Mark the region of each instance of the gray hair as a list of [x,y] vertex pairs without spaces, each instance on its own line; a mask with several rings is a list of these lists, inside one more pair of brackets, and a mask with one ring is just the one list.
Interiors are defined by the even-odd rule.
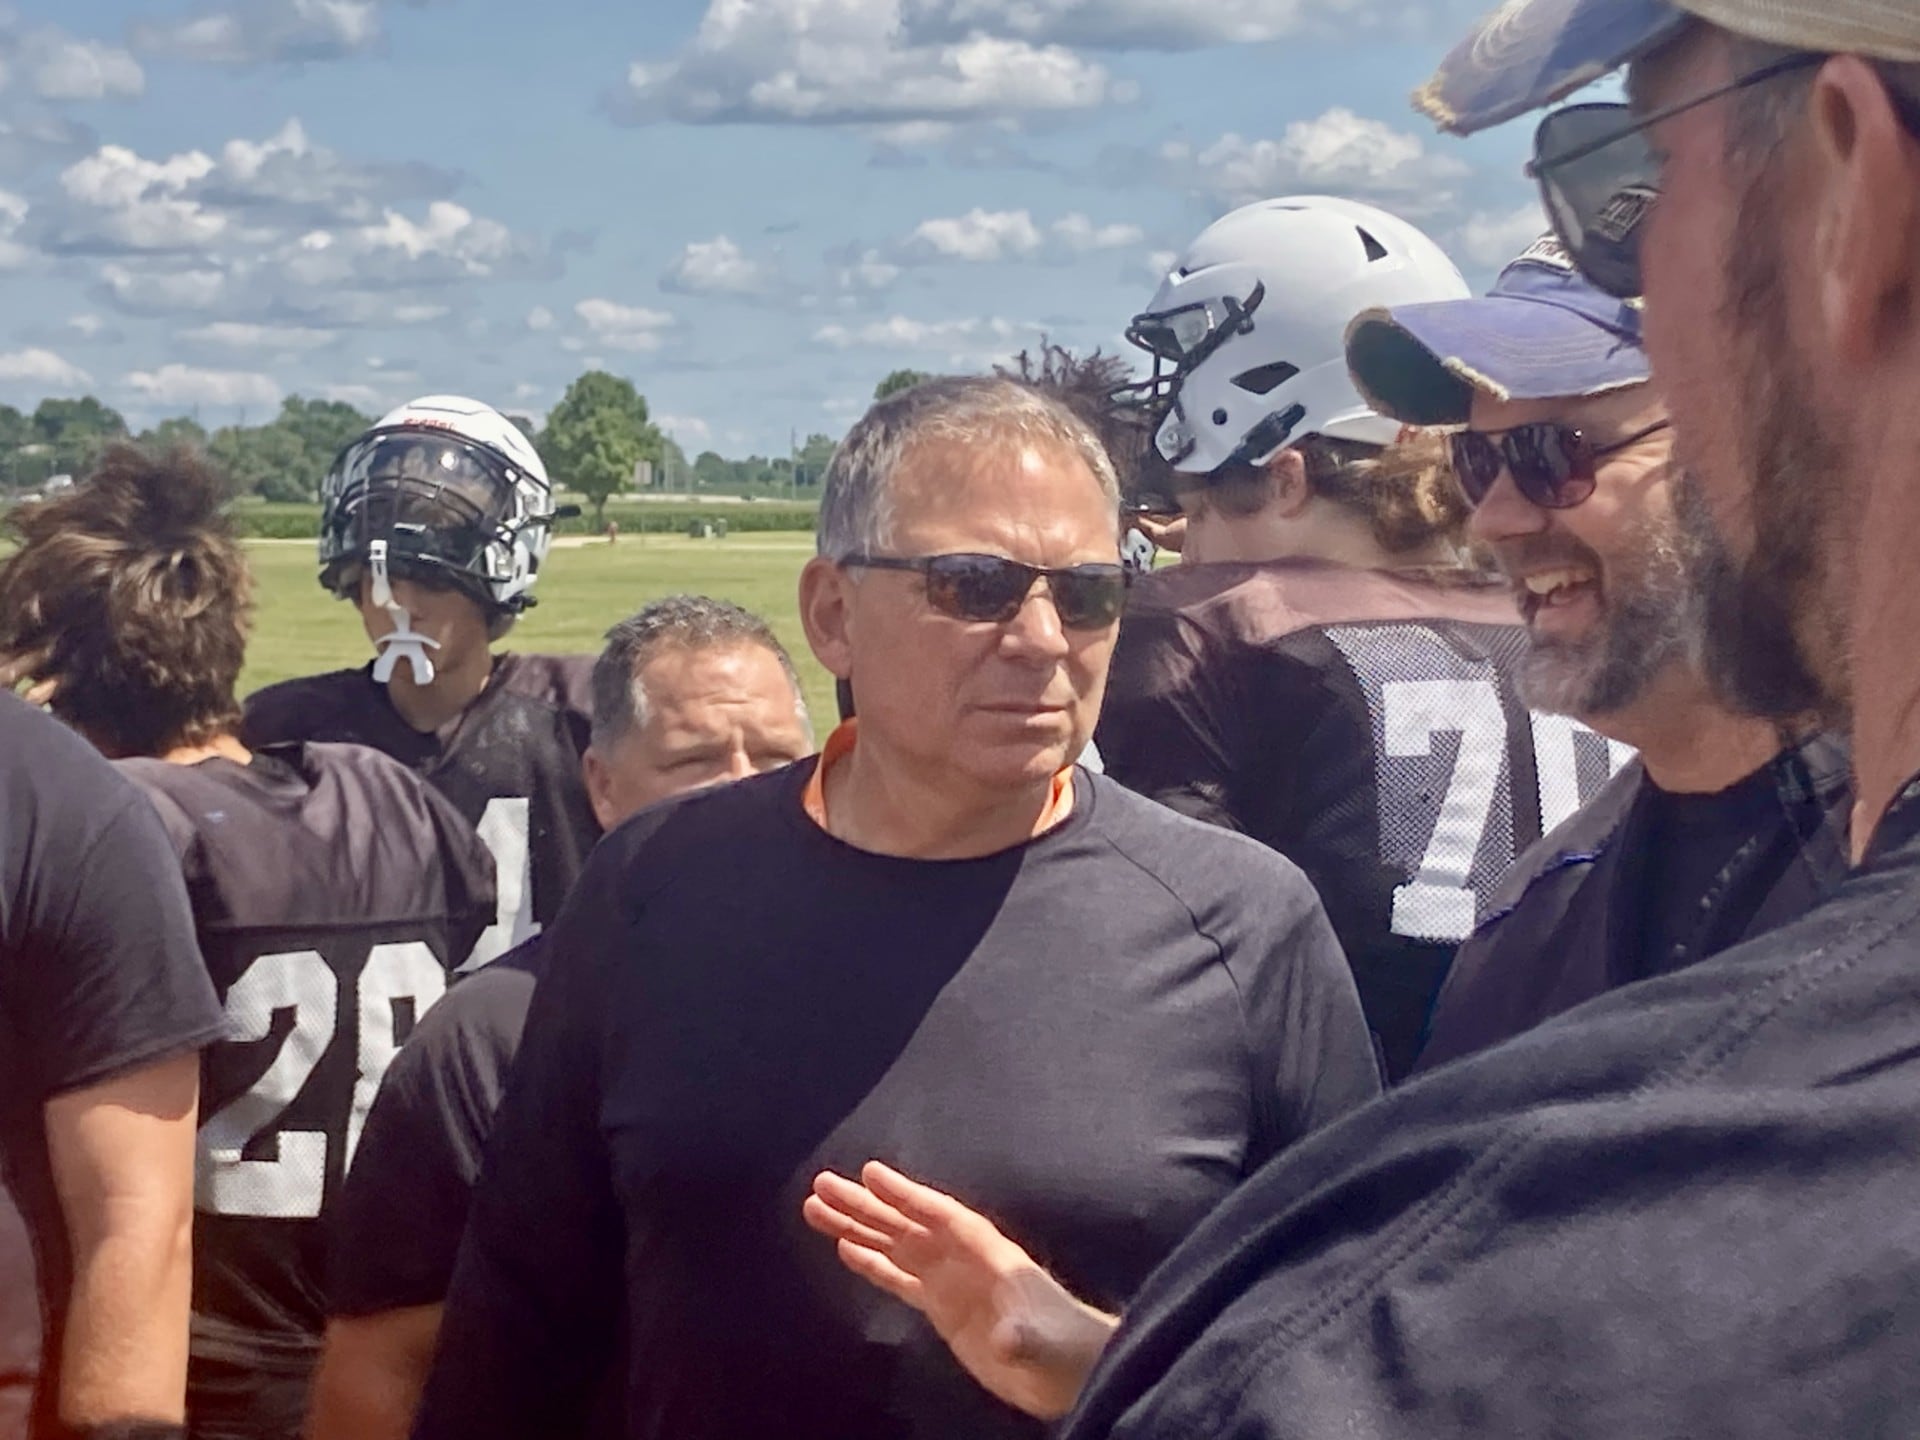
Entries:
[[918,444],[946,440],[972,448],[997,443],[1042,443],[1069,451],[1083,461],[1115,508],[1116,528],[1121,494],[1112,461],[1092,429],[1065,405],[1026,383],[1000,376],[952,376],[931,379],[875,403],[836,449],[825,478],[816,531],[817,553],[834,560],[887,549],[894,519],[891,483],[901,464]]
[[703,596],[677,595],[654,601],[610,629],[591,676],[592,704],[591,744],[603,752],[631,731],[646,725],[646,697],[638,677],[641,669],[660,651],[672,648],[698,651],[757,644],[775,655],[793,689],[796,712],[812,740],[812,728],[798,675],[789,654],[764,619],[731,602]]
[[[1751,169],[1765,164],[1789,132],[1794,118],[1803,111],[1805,96],[1819,70],[1811,68],[1785,73],[1763,83],[1742,88],[1733,98],[1734,122],[1728,129],[1728,157]],[[1911,129],[1920,110],[1920,63],[1870,60]],[[1749,74],[1808,52],[1730,33],[1726,39],[1729,63],[1734,75]]]

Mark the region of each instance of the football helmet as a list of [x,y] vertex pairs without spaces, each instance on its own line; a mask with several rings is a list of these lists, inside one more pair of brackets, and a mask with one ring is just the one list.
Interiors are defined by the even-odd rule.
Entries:
[[1155,451],[1182,475],[1210,474],[1227,464],[1259,464],[1310,435],[1384,445],[1395,441],[1400,427],[1370,410],[1348,375],[1344,335],[1352,318],[1368,308],[1468,297],[1466,280],[1438,245],[1413,225],[1374,207],[1330,197],[1302,196],[1264,201],[1238,209],[1207,228],[1177,260],[1146,310],[1132,319],[1126,338],[1153,356],[1154,374],[1131,390],[1156,412]]
[[546,468],[529,439],[507,418],[489,406],[465,397],[438,395],[416,399],[391,412],[341,451],[323,482],[319,552],[321,585],[342,598],[356,598],[361,574],[377,556],[394,577],[457,585],[488,608],[514,615],[535,603],[532,589],[549,546],[553,522],[574,508],[556,509]]

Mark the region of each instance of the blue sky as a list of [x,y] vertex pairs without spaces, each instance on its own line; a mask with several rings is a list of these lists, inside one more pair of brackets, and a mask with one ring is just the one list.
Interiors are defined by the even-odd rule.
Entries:
[[1539,229],[1538,211],[1521,173],[1525,125],[1465,143],[1435,135],[1405,99],[1485,0],[1181,0],[109,0],[20,0],[0,17],[0,399],[25,407],[47,394],[95,393],[138,422],[192,410],[207,424],[268,418],[284,394],[328,395],[374,411],[424,391],[459,391],[538,416],[591,364],[630,375],[686,450],[784,452],[789,433],[840,433],[891,368],[978,369],[1047,333],[1074,348],[1114,347],[1171,253],[1235,203],[1290,192],[1344,193],[1401,211],[1443,242],[1478,285]]

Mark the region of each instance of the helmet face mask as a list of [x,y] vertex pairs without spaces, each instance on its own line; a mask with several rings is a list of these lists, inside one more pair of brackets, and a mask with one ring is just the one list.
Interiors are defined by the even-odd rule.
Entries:
[[514,615],[535,603],[530,591],[548,547],[555,512],[549,482],[535,452],[503,416],[475,402],[437,396],[402,408],[341,450],[322,487],[321,585],[339,596],[356,599],[359,579],[375,542],[384,541],[393,574],[427,584],[459,588],[491,610]]

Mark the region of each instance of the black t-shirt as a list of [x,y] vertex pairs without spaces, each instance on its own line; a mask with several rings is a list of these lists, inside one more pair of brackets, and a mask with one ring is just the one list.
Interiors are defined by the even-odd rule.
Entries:
[[242,739],[251,747],[298,740],[369,745],[414,769],[448,797],[478,830],[495,858],[498,886],[498,915],[476,944],[465,968],[484,966],[555,918],[600,833],[586,794],[580,766],[591,728],[591,678],[594,656],[498,655],[486,689],[464,712],[437,733],[416,732],[394,709],[386,687],[372,680],[370,666],[288,681],[257,692],[247,702]]
[[1743,851],[1761,846],[1769,828],[1784,828],[1785,818],[1771,764],[1722,791],[1704,794],[1682,794],[1648,786],[1642,796],[1644,849],[1639,866],[1641,881],[1638,952],[1624,959],[1628,978],[1644,978],[1686,965],[1710,951],[1707,930],[1717,911],[1718,892],[1732,880],[1729,871]]
[[1064,1431],[1065,1440],[1310,1440],[1349,1434],[1392,1440],[1665,1437],[1909,1436],[1920,1413],[1920,1207],[1914,1199],[1920,1135],[1920,790],[1911,785],[1879,828],[1870,855],[1826,903],[1785,926],[1679,971],[1621,988],[1491,1049],[1435,1070],[1314,1136],[1266,1168],[1214,1213],[1144,1287]]
[[228,1016],[231,1034],[204,1056],[196,1188],[193,1361],[188,1405],[194,1434],[216,1440],[278,1437],[289,1413],[297,1427],[324,1323],[324,1216],[337,1195],[382,1076],[415,1022],[446,992],[449,974],[493,915],[492,861],[476,834],[450,802],[406,768],[368,747],[316,744],[271,747],[244,765],[219,757],[188,766],[134,759],[120,766],[153,800],[186,876],[201,953]]
[[190,1051],[219,1037],[225,1028],[196,946],[186,896],[166,836],[141,795],[77,736],[9,694],[0,694],[0,1440],[26,1436],[33,1416],[50,1423],[57,1395],[58,1342],[72,1278],[66,1228],[51,1179],[43,1119],[44,1102]]
[[1528,713],[1517,694],[1513,672],[1528,643],[1506,588],[1450,571],[1376,571],[1310,561],[1183,565],[1141,579],[1121,629],[1097,738],[1107,774],[1186,814],[1248,834],[1292,858],[1312,879],[1353,967],[1363,1005],[1395,1079],[1412,1065],[1436,993],[1457,948],[1484,915],[1488,896],[1519,853],[1591,796],[1629,753],[1567,718]]
[[1812,736],[1725,791],[1693,797],[1658,790],[1635,761],[1565,824],[1522,857],[1494,895],[1492,914],[1460,951],[1438,1001],[1416,1072],[1431,1069],[1500,1042],[1612,989],[1689,964],[1787,923],[1829,898],[1846,876],[1846,831],[1851,805],[1847,750],[1830,737]]
[[487,1141],[543,964],[545,937],[536,937],[459,983],[420,1023],[388,1070],[367,1122],[331,1226],[328,1307],[334,1315],[356,1316],[445,1301]]
[[799,1216],[813,1174],[881,1157],[982,1207],[1081,1296],[1121,1306],[1153,1263],[1264,1158],[1376,1093],[1378,1081],[1350,976],[1314,895],[1295,867],[1263,847],[1171,814],[1098,776],[1076,775],[1074,813],[1042,838],[985,858],[933,863],[873,855],[835,841],[802,813],[808,763],[645,811],[603,842],[557,927],[475,1198],[417,1434],[429,1438],[575,1434],[623,1320],[630,1330],[626,1424],[631,1437],[987,1437],[1043,1434],[968,1380],[921,1318],[850,1275]]

